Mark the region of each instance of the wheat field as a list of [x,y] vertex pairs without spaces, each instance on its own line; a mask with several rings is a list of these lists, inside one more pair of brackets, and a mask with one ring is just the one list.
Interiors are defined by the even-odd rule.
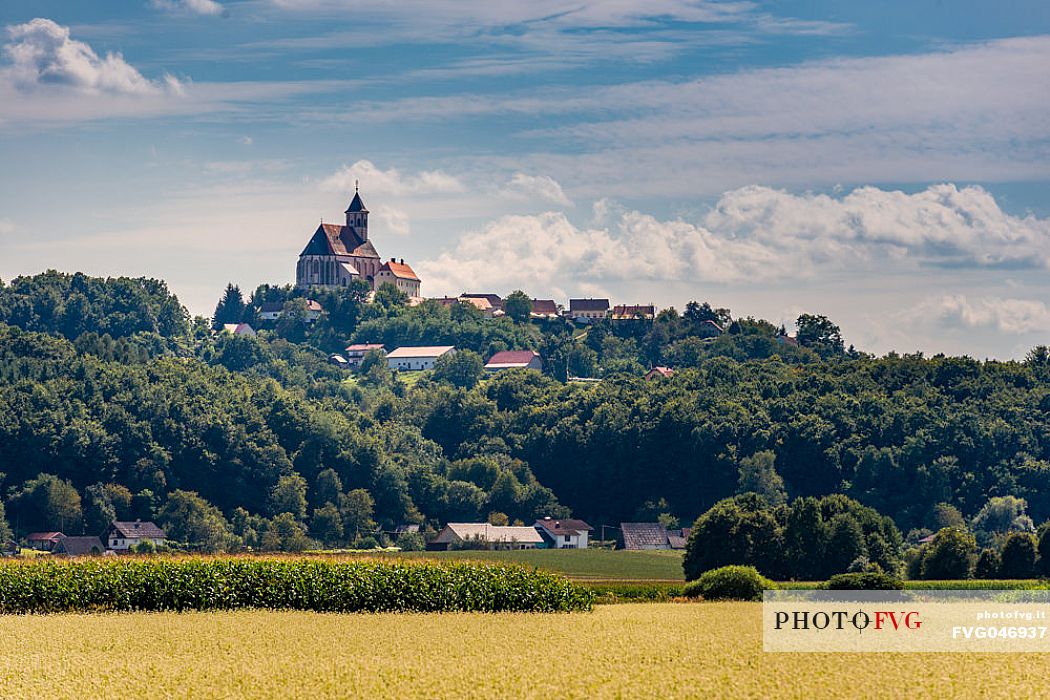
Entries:
[[672,603],[602,606],[590,613],[558,614],[332,614],[261,611],[0,616],[0,696],[7,698],[224,698],[235,697],[292,698],[360,697],[381,698],[660,698],[698,697],[1036,697],[1045,693],[1050,667],[1037,655],[888,654],[876,655],[767,654],[761,650],[760,603]]

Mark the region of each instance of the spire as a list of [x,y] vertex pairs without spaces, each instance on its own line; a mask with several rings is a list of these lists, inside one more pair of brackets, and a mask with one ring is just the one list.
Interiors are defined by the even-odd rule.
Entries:
[[369,213],[363,202],[360,196],[358,189],[357,181],[355,179],[355,194],[348,208],[344,213]]

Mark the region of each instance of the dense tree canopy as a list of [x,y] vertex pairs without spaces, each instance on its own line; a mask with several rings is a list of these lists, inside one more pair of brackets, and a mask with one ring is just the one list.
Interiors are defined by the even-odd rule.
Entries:
[[[496,511],[512,521],[572,514],[596,524],[615,524],[641,513],[687,524],[714,507],[748,513],[749,528],[775,527],[784,547],[802,561],[785,576],[850,565],[860,556],[874,562],[897,545],[872,539],[872,520],[821,497],[837,493],[892,519],[903,532],[972,526],[982,545],[999,549],[1009,532],[1030,532],[1050,515],[1050,363],[1039,347],[1023,363],[893,354],[880,358],[843,351],[839,328],[822,316],[800,320],[799,346],[786,341],[782,328],[702,303],[662,311],[655,320],[601,321],[578,326],[563,320],[521,322],[484,316],[470,304],[409,303],[391,292],[368,304],[360,286],[314,294],[325,310],[316,321],[294,312],[285,323],[260,323],[256,339],[210,332],[204,319],[191,321],[162,283],[151,280],[99,279],[51,272],[0,287],[0,464],[6,520],[20,537],[32,526],[94,529],[110,517],[167,517],[202,546],[301,546],[311,538],[331,545],[410,521],[437,527],[450,520],[483,520]],[[449,344],[472,352],[411,383],[387,368],[380,353],[371,354],[362,373],[352,376],[326,362],[349,341],[400,344]],[[496,350],[529,348],[540,351],[547,374],[515,369],[482,379],[477,365]],[[248,316],[265,301],[305,310],[302,291],[263,285],[244,304]],[[674,364],[675,376],[646,382],[640,375],[653,364]],[[754,491],[764,504],[723,500]],[[600,383],[564,382],[569,375],[601,377]]]

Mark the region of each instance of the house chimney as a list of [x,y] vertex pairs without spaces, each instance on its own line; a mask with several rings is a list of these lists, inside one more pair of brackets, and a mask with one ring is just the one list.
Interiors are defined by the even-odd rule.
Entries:
[[404,264],[405,262],[404,258],[401,258],[400,261],[401,264]]

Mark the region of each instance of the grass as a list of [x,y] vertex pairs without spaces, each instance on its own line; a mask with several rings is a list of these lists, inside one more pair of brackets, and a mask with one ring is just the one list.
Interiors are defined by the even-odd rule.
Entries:
[[29,616],[0,616],[0,694],[6,697],[82,698],[87,697],[303,698],[350,697],[401,698],[559,698],[856,697],[859,691],[870,698],[922,697],[1040,697],[1046,689],[1045,659],[1037,654],[774,654],[761,651],[761,605],[744,603],[608,605],[580,615],[478,614],[400,614],[354,615],[261,611]]
[[682,565],[682,552],[671,550],[633,551],[595,549],[575,550],[535,549],[531,550],[497,551],[467,551],[400,553],[387,556],[418,558],[430,558],[438,560],[475,560],[522,564],[561,574],[577,581],[614,581],[618,580],[635,581],[680,582],[684,580]]

